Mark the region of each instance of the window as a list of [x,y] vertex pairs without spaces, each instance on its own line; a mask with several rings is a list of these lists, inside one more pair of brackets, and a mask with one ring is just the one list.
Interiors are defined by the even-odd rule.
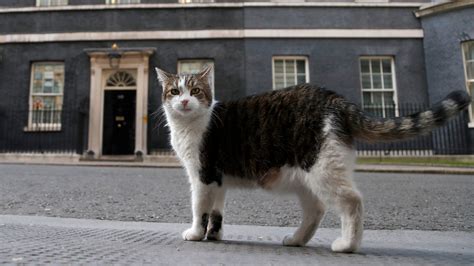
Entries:
[[371,113],[376,116],[387,117],[392,117],[398,115],[397,105],[396,84],[395,80],[394,61],[392,57],[360,57],[360,70],[362,94],[362,101],[363,109],[369,113]]
[[[470,41],[463,44],[464,63],[465,67],[466,85],[466,87],[469,93],[473,99],[474,101],[474,41]],[[469,109],[470,119],[470,125],[468,126],[474,127],[474,104],[471,104],[471,108]]]
[[210,76],[211,74],[210,81],[210,88],[211,86],[213,97],[214,95],[214,62],[211,60],[180,60],[178,63],[178,74],[188,73],[189,74],[194,74],[198,73],[206,66],[213,66],[213,68],[211,71]]
[[279,89],[291,86],[298,84],[309,82],[308,67],[308,61],[306,57],[273,57],[273,89]]
[[68,4],[68,0],[36,0],[36,6],[40,7],[47,6],[55,6],[66,5]]
[[106,4],[114,5],[117,4],[139,4],[140,2],[140,0],[106,0]]
[[30,108],[28,130],[60,130],[61,124],[61,114],[63,99],[64,77],[64,63],[46,62],[32,63],[32,73],[30,95]]

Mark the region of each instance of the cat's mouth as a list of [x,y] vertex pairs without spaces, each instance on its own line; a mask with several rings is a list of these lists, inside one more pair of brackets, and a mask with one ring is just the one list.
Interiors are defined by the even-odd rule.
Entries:
[[177,110],[183,113],[188,113],[192,111],[192,109],[190,108],[182,107],[184,108],[179,108],[181,109]]

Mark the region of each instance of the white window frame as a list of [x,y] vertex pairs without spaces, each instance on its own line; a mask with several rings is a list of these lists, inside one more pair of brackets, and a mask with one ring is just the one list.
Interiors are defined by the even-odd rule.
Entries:
[[105,0],[105,3],[108,5],[113,5],[130,4],[140,4],[141,0]]
[[[468,46],[469,42],[470,43],[474,44],[474,39],[470,41],[464,42],[461,44],[462,48],[462,54],[464,70],[465,75],[466,89],[469,94],[472,97],[469,87],[470,83],[474,84],[474,79],[469,79],[467,69],[467,63],[470,62],[474,62],[474,59],[468,60],[466,58],[466,50]],[[474,128],[474,114],[471,106],[469,109],[469,120],[468,127],[470,128]],[[471,105],[473,104],[472,102]]]
[[[34,62],[31,64],[30,89],[29,94],[28,117],[28,126],[23,130],[28,131],[60,131],[62,122],[61,120],[62,116],[62,107],[58,110],[54,110],[59,112],[59,123],[33,123],[33,112],[36,111],[32,108],[33,104],[33,100],[34,96],[62,96],[62,106],[64,103],[64,98],[65,76],[65,66],[64,62],[58,61],[43,61],[41,62]],[[34,76],[35,64],[46,64],[59,65],[63,65],[64,68],[63,77],[64,75],[63,86],[61,93],[33,93],[34,81]]]
[[210,59],[180,59],[179,61],[178,59],[177,72],[179,74],[180,74],[181,66],[182,64],[189,63],[203,62],[203,66],[207,65],[207,66],[211,65],[212,66],[211,75],[211,87],[213,99],[215,98],[215,65],[214,60]]
[[[361,90],[361,96],[362,108],[364,108],[364,95],[363,97],[364,92],[393,92],[393,97],[395,108],[395,116],[399,116],[398,99],[398,93],[396,80],[395,58],[392,56],[360,56],[358,61],[359,65],[360,86]],[[385,89],[364,89],[363,84],[362,74],[361,61],[364,60],[380,60],[380,62],[387,59],[391,61],[392,88],[391,90]],[[386,117],[386,111],[384,102],[384,98],[382,95],[382,113],[383,117]],[[370,62],[369,64],[371,79],[371,87],[373,87],[372,70],[372,65]],[[384,88],[384,80],[382,75],[382,88]],[[382,74],[383,76],[383,69],[381,65]]]
[[[36,0],[36,6],[39,7],[44,7],[57,6],[68,5],[68,0],[40,0]],[[47,4],[41,4],[45,1],[47,2]]]
[[[284,68],[283,66],[284,72],[285,84],[284,88],[287,87],[286,83],[286,75],[285,77],[286,72],[285,61],[288,60],[293,60],[295,61],[300,60],[304,60],[305,64],[305,82],[308,83],[310,82],[309,65],[309,61],[307,56],[273,56],[272,59],[272,86],[273,90],[282,89],[280,88],[276,88],[275,79],[275,61],[278,60],[283,60],[284,64]],[[297,68],[295,67],[295,79],[295,84],[297,84]]]

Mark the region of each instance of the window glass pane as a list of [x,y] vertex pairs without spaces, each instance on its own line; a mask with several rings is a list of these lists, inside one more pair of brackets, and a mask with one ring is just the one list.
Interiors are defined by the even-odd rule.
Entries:
[[363,59],[361,61],[361,72],[364,73],[370,73],[370,71],[369,60]]
[[381,71],[380,64],[380,60],[378,59],[372,59],[371,62],[372,69],[372,73],[380,73]]
[[370,74],[362,74],[362,88],[365,89],[371,89],[371,85]]
[[371,101],[372,100],[371,104],[378,106],[381,106],[382,104],[382,93],[380,92],[374,92],[372,93],[372,97]]
[[373,88],[376,89],[382,89],[382,79],[381,81],[382,76],[379,74],[374,74],[372,75],[373,83]]
[[388,107],[396,105],[395,104],[394,100],[393,96],[394,98],[394,93],[392,92],[385,92],[383,93],[384,101],[384,105]]
[[[474,102],[474,82],[470,82],[469,85],[469,92],[471,96],[472,102]],[[472,115],[474,115],[474,104],[472,103],[471,102],[471,107]]]
[[474,80],[474,61],[472,62],[468,62],[466,63],[467,77],[470,80]]
[[285,62],[286,80],[287,86],[291,86],[296,85],[295,76],[295,69],[296,65],[295,64],[295,60],[286,60]]
[[468,60],[474,60],[474,41],[472,41],[465,44],[465,59]]
[[274,68],[275,74],[282,74],[283,76],[283,60],[275,60],[274,63]]
[[298,60],[297,63],[297,73],[300,74],[304,74],[306,72],[305,67],[305,61],[303,60]]
[[383,72],[386,73],[391,73],[391,60],[387,59],[383,59],[382,62]]
[[40,6],[48,6],[49,4],[49,0],[37,0],[37,5]]
[[275,73],[275,77],[274,75],[275,81],[275,88],[284,88],[285,86],[284,76],[283,73]]
[[363,102],[364,106],[370,105],[371,103],[371,92],[363,92]]
[[392,79],[392,75],[390,74],[384,74],[383,77],[384,85],[384,89],[391,89],[393,88]]

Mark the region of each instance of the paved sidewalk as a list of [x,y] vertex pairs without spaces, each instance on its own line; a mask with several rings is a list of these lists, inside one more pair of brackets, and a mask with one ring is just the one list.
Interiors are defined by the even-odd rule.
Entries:
[[337,254],[330,251],[330,244],[340,233],[335,229],[320,229],[308,246],[302,248],[281,246],[281,241],[284,235],[293,232],[294,228],[226,225],[225,230],[224,242],[186,242],[180,239],[180,232],[189,225],[183,224],[174,224],[108,221],[27,216],[0,215],[0,263],[71,264],[141,264],[145,263],[181,265],[186,264],[220,264],[299,265],[303,264],[320,265],[334,264],[339,265],[359,264],[370,265],[411,265],[428,264],[447,265],[474,264],[474,232],[451,232],[366,230],[363,246],[359,254]]

